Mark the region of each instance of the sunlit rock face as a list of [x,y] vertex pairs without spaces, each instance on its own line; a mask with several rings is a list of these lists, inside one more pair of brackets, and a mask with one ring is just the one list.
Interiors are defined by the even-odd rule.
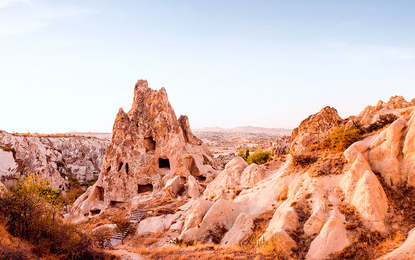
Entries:
[[100,177],[96,184],[87,191],[75,204],[75,208],[84,215],[92,211],[96,213],[108,207],[116,207],[129,205],[133,197],[149,193],[156,194],[162,191],[168,180],[176,176],[180,176],[183,188],[189,174],[202,182],[209,182],[216,176],[215,163],[210,152],[199,139],[191,133],[187,116],[181,116],[178,120],[174,111],[168,100],[166,91],[163,87],[158,91],[149,88],[146,80],[139,80],[136,84],[134,90],[134,100],[130,110],[127,114],[120,107],[114,123],[111,142],[107,148]]
[[305,153],[311,151],[312,147],[316,145],[327,136],[330,130],[334,127],[338,126],[343,120],[338,114],[337,110],[331,107],[326,107],[322,109],[322,110],[315,114],[310,116],[301,122],[300,126],[294,129],[292,133],[290,144],[290,152],[294,154]]

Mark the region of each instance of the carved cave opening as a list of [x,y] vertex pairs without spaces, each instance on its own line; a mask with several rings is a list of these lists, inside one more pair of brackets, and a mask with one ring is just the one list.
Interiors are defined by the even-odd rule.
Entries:
[[95,209],[97,210],[91,210],[90,212],[92,216],[93,216],[97,215],[101,213],[101,210],[99,209]]
[[152,136],[148,136],[150,137],[145,137],[144,140],[144,146],[146,150],[146,152],[154,151],[155,150],[156,142],[153,138]]
[[97,186],[97,192],[98,190],[97,195],[97,200],[100,201],[104,201],[104,188],[102,187]]
[[140,193],[151,192],[153,191],[153,185],[151,184],[147,184],[145,185],[138,185],[138,191],[139,195]]
[[110,201],[110,207],[121,208],[124,206],[124,202],[116,201]]
[[170,164],[169,159],[161,158],[159,158],[159,168],[171,169],[170,168]]
[[205,182],[206,181],[206,177],[201,175],[199,176],[194,176],[198,181]]
[[126,174],[130,173],[129,172],[129,165],[127,162],[125,166],[126,170]]
[[123,162],[120,162],[119,164],[118,171],[120,171],[123,165]]
[[111,169],[111,166],[110,166],[107,168],[105,173],[108,174]]

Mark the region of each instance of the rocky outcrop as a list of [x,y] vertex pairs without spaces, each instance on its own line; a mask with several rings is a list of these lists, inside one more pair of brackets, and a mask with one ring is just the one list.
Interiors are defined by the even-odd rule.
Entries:
[[54,188],[65,189],[68,175],[74,177],[82,183],[93,179],[97,179],[102,165],[105,151],[108,141],[93,137],[82,136],[36,135],[11,134],[3,131],[0,131],[0,150],[0,177],[2,182],[7,186],[13,185],[15,180],[28,172],[38,172],[42,173],[43,177],[49,180]]
[[[351,214],[359,218],[359,228],[368,232],[376,231],[386,235],[393,228],[387,220],[396,217],[389,214],[404,214],[395,210],[389,202],[394,199],[390,197],[391,189],[398,193],[397,187],[402,184],[414,185],[415,149],[413,142],[415,134],[415,115],[411,112],[414,107],[398,108],[402,105],[394,104],[403,116],[382,130],[373,133],[364,139],[351,145],[344,153],[347,164],[336,172],[330,172],[316,177],[312,172],[312,167],[295,168],[291,166],[292,156],[288,155],[285,164],[275,169],[254,165],[248,166],[240,157],[234,158],[207,188],[202,199],[194,205],[208,205],[201,211],[192,210],[191,216],[198,217],[186,219],[180,238],[187,240],[191,239],[203,242],[215,241],[222,244],[240,244],[246,239],[252,239],[252,224],[258,216],[270,211],[275,211],[258,243],[272,240],[284,245],[287,250],[298,250],[297,240],[313,237],[305,259],[326,259],[343,251],[356,241],[349,229],[357,223],[348,223]],[[307,147],[317,143],[338,123],[343,123],[335,110],[326,107],[322,112],[310,117],[296,130],[291,143],[294,152],[302,153],[307,151]],[[398,249],[381,259],[407,259],[399,257],[412,256],[411,233],[407,241]],[[292,236],[293,232],[297,234],[303,233],[305,237]],[[255,180],[249,179],[255,176],[262,176]],[[240,189],[237,194],[233,189]],[[413,118],[407,118],[411,113]],[[391,105],[384,105],[390,109]],[[358,122],[356,118],[350,120]]]
[[328,134],[330,130],[334,127],[338,126],[343,120],[338,114],[337,110],[331,107],[325,107],[320,111],[316,114],[310,116],[306,119],[302,121],[299,127],[294,129],[291,136],[290,145],[290,152],[293,154],[306,153],[312,150],[313,146],[318,145]]
[[404,110],[410,112],[414,111],[415,101],[414,98],[411,102],[407,102],[402,96],[394,96],[389,99],[388,103],[381,100],[378,102],[376,106],[367,106],[358,116],[359,121],[363,125],[368,125],[376,121],[377,115],[383,114],[392,113],[400,117],[400,113]]
[[75,212],[82,215],[87,215],[109,207],[125,206],[131,204],[133,197],[140,196],[144,194],[159,194],[168,183],[167,191],[172,197],[177,196],[176,188],[181,187],[180,180],[186,181],[188,176],[192,175],[201,182],[209,182],[216,177],[215,163],[210,152],[199,139],[191,133],[187,116],[181,116],[178,120],[169,102],[166,91],[163,87],[158,91],[149,88],[146,80],[139,80],[136,84],[134,90],[134,100],[131,108],[127,114],[120,107],[114,123],[111,142],[106,151],[101,174],[96,184],[88,190],[86,195],[79,198],[74,205]]
[[272,155],[277,157],[283,155],[288,154],[290,149],[290,142],[291,136],[281,136],[283,137],[279,137],[275,142],[271,142],[265,150],[270,150]]

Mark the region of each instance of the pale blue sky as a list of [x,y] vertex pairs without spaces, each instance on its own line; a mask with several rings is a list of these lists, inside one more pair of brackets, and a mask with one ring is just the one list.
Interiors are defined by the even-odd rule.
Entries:
[[343,117],[359,113],[368,104],[374,105],[380,99],[387,101],[391,95],[403,95],[408,101],[415,97],[415,1],[179,1],[109,1],[87,0],[72,1],[32,0],[0,0],[0,129],[21,132],[111,131],[114,119],[119,107],[129,110],[133,97],[133,88],[137,79],[147,79],[153,89],[165,87],[177,116],[184,114],[189,116],[192,129],[207,126],[230,127],[248,125],[268,127],[296,127],[302,119],[328,105],[335,107]]

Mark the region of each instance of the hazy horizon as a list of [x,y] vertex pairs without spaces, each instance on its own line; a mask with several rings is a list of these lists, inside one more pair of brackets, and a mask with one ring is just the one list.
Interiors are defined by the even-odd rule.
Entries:
[[134,83],[139,79],[147,79],[151,88],[158,89],[165,87],[177,116],[188,115],[192,129],[216,126],[227,128],[250,125],[269,128],[296,128],[302,120],[326,106],[335,107],[343,118],[357,114],[368,105],[375,105],[380,100],[387,101],[391,96],[402,95],[409,101],[415,98],[415,29],[414,2],[402,1],[387,2],[369,1],[348,1],[343,3],[328,1],[299,1],[295,2],[271,1],[124,1],[120,2],[102,1],[0,0],[0,82],[2,97],[0,104],[0,129],[10,132],[62,133],[75,130],[81,132],[111,132],[116,113],[121,106],[127,112],[133,100]]

